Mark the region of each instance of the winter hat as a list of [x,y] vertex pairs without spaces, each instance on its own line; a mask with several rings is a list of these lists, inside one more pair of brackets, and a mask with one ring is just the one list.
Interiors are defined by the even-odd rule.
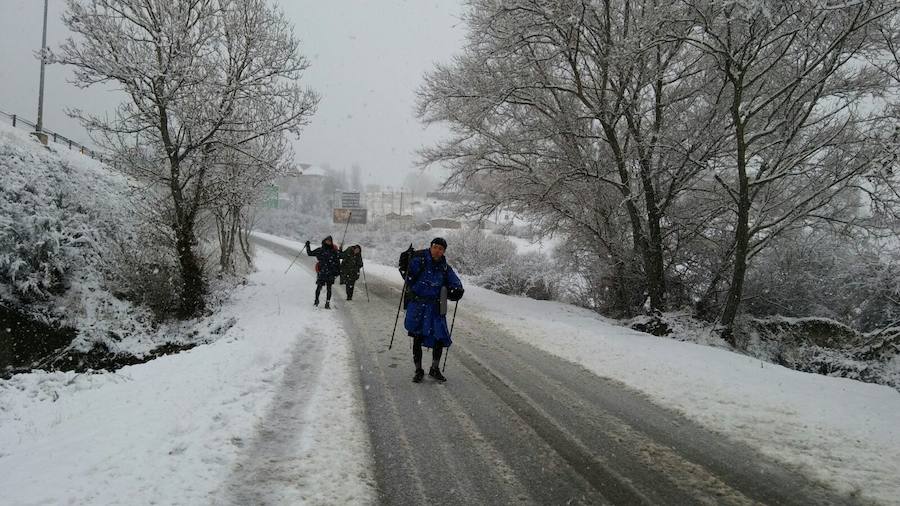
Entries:
[[447,241],[440,237],[436,237],[431,241],[431,245],[432,245],[436,244],[442,246],[446,251],[447,247]]
[[324,246],[328,240],[332,240],[333,243],[333,241],[332,236],[328,235],[325,239],[322,240],[322,245]]

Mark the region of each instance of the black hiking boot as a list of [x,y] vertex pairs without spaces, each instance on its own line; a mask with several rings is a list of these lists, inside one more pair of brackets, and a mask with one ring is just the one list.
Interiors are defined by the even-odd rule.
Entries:
[[418,383],[419,383],[423,380],[424,376],[424,370],[420,368],[416,370],[413,378],[413,382]]
[[432,366],[429,371],[429,376],[440,382],[445,382],[447,379],[442,374],[439,368],[437,367]]
[[314,301],[314,306],[318,307],[319,303],[319,301],[320,300],[316,299]]
[[324,307],[325,309],[329,309],[331,308],[330,305],[330,301],[326,301]]

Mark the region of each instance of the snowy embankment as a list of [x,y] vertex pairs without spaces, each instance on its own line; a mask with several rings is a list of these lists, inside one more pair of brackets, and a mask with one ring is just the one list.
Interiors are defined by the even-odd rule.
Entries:
[[[0,382],[0,489],[7,504],[188,504],[241,502],[340,504],[373,502],[374,494],[373,464],[347,338],[335,313],[313,310],[308,292],[314,283],[308,270],[296,266],[286,275],[287,260],[261,249],[257,257],[258,270],[214,318],[237,321],[218,342],[109,373],[89,374],[35,372]],[[276,401],[290,406],[296,415],[291,418],[273,417]],[[278,449],[265,444],[269,437],[277,437]]]
[[[842,491],[851,492],[888,504],[900,504],[900,393],[890,387],[799,372],[719,348],[661,338],[622,327],[588,310],[565,304],[502,295],[469,285],[458,309],[461,316],[468,312],[496,323],[529,344],[584,367],[602,377],[611,378],[645,394],[660,405],[682,412],[711,430],[723,433]],[[396,268],[367,263],[368,274],[398,280]],[[452,243],[447,251],[452,265]]]

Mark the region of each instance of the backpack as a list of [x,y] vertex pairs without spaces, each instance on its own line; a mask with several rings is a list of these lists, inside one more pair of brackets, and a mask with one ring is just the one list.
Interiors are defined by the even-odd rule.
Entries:
[[320,272],[320,262],[317,261],[315,265],[315,272],[318,273]]
[[[424,266],[416,275],[414,279],[406,281],[407,274],[409,270],[410,263],[417,253],[424,257],[428,254],[428,250],[423,250],[420,252],[415,251],[411,243],[409,248],[401,253],[398,263],[398,267],[402,276],[404,277],[406,289],[403,302],[403,308],[406,309],[413,295],[411,287],[417,283],[420,277],[424,272]],[[448,276],[447,271],[447,265],[445,261],[442,271],[444,280],[442,284],[446,285]]]
[[398,267],[401,274],[405,279],[409,266],[409,263],[415,251],[411,243],[409,248],[401,253],[398,262]]

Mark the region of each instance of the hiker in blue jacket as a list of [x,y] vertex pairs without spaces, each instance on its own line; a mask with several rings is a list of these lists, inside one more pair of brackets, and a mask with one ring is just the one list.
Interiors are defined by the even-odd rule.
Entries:
[[321,247],[311,250],[310,247],[310,241],[306,241],[305,246],[306,253],[317,258],[318,262],[316,267],[317,273],[316,287],[314,305],[318,307],[320,294],[323,285],[326,286],[326,301],[324,307],[326,309],[330,309],[330,302],[332,295],[332,286],[336,277],[340,272],[340,250],[333,243],[332,237],[328,236],[322,242]]
[[413,382],[421,382],[424,376],[422,365],[422,346],[433,349],[433,361],[428,375],[439,381],[446,381],[438,366],[444,347],[448,347],[452,344],[446,318],[446,299],[458,301],[464,292],[462,284],[455,272],[448,264],[444,256],[447,246],[446,240],[436,237],[432,242],[429,249],[416,252],[410,257],[408,268],[405,273],[408,304],[404,324],[409,336],[413,337],[413,356],[416,370],[413,378]]

